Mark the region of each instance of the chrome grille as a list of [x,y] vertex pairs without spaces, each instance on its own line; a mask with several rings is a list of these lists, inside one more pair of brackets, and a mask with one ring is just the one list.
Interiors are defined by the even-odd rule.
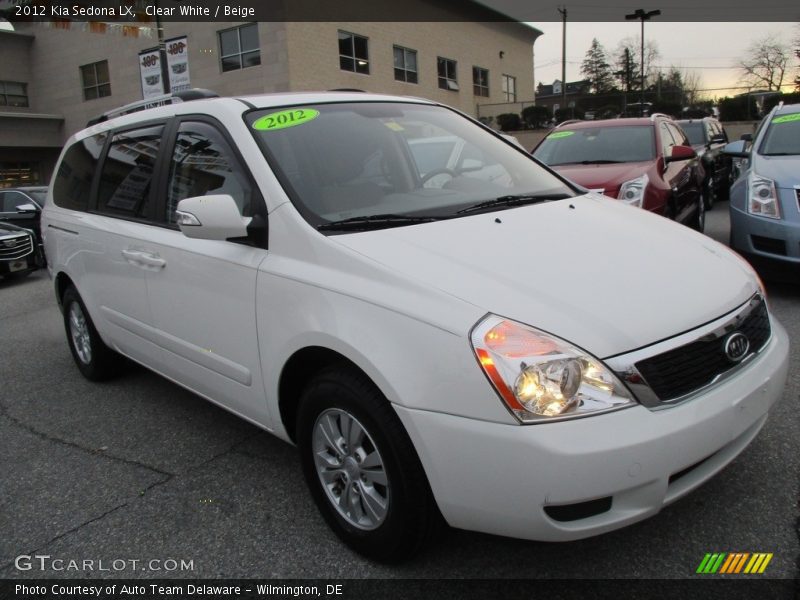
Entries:
[[20,259],[32,253],[34,249],[32,236],[28,235],[19,235],[0,238],[0,260],[8,261]]
[[[642,404],[651,408],[667,406],[687,399],[699,391],[737,372],[767,345],[771,337],[770,321],[766,304],[760,295],[756,294],[746,303],[730,313],[704,326],[640,350],[606,359],[607,363],[630,388]],[[745,334],[750,346],[742,356],[730,357],[726,352],[726,344],[734,333]]]
[[[739,364],[728,359],[725,353],[724,342],[730,333],[722,337],[713,339],[701,339],[636,363],[636,367],[652,389],[664,403],[686,395],[713,382],[717,376],[735,367]],[[750,352],[757,352],[765,345],[770,336],[770,325],[765,303],[761,302],[732,332],[738,331],[746,335],[750,343]]]

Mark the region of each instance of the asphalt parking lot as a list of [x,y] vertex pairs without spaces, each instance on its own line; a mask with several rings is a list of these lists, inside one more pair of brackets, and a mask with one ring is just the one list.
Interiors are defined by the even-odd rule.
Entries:
[[[132,366],[119,378],[99,385],[84,380],[72,363],[48,275],[43,270],[21,281],[0,282],[0,578],[100,577],[465,578],[691,578],[706,552],[773,552],[766,577],[796,578],[800,551],[798,540],[798,491],[800,480],[800,421],[797,417],[800,384],[800,286],[768,285],[771,308],[793,339],[791,370],[784,396],[754,443],[716,478],[651,519],[625,529],[588,540],[561,544],[532,543],[455,530],[446,531],[430,551],[400,567],[374,564],[347,550],[324,524],[305,489],[295,449],[140,367]],[[727,241],[727,204],[720,204],[708,216],[708,234]],[[57,569],[71,561],[93,560],[94,571]],[[46,564],[16,560],[21,555],[49,555]],[[99,560],[111,571],[98,572]]]

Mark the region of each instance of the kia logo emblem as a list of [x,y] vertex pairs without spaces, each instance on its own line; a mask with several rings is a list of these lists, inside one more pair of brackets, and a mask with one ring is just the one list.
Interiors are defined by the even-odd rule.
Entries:
[[724,346],[725,355],[731,362],[738,363],[747,355],[750,345],[749,339],[743,334],[739,332],[735,332],[727,337]]

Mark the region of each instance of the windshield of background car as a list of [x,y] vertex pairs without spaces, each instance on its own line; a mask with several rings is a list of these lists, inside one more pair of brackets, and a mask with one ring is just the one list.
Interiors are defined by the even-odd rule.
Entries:
[[686,134],[691,145],[698,145],[705,144],[704,126],[702,122],[697,122],[695,123],[680,123],[680,126]]
[[262,109],[247,113],[246,120],[276,174],[298,210],[314,227],[339,220],[390,214],[411,217],[450,218],[466,207],[508,196],[533,195],[576,196],[575,192],[554,175],[542,168],[525,153],[453,111],[443,107],[408,103],[362,102]]
[[772,117],[759,148],[759,154],[767,156],[774,155],[796,155],[800,154],[800,112],[781,115],[776,115]]
[[574,164],[593,164],[639,162],[653,160],[655,156],[655,148],[653,127],[648,125],[641,126],[619,126],[566,129],[558,129],[549,134],[533,153],[535,157],[550,166]]

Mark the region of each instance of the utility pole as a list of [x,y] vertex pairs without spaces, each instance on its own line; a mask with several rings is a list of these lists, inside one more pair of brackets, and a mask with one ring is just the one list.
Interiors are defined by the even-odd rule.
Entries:
[[567,85],[566,78],[566,35],[567,13],[566,7],[556,9],[562,16],[562,24],[563,22],[562,30],[562,109],[566,115],[567,102],[566,101],[566,89]]
[[645,48],[644,33],[644,22],[655,16],[661,15],[661,11],[659,10],[646,11],[642,9],[637,9],[634,13],[625,15],[625,20],[633,20],[637,19],[641,20],[641,78],[640,101],[640,116],[644,116],[644,100],[645,78],[645,57],[644,52]]

